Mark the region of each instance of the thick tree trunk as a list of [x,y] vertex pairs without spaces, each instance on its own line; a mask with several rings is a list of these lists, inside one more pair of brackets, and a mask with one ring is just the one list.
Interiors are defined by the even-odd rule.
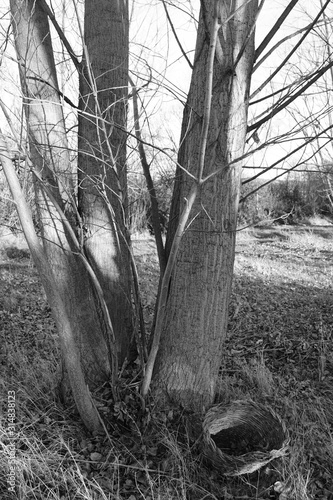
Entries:
[[[75,206],[76,174],[70,162],[61,101],[59,96],[56,72],[47,16],[40,7],[40,3],[33,0],[22,1],[18,0],[11,0],[14,33],[24,99],[24,108],[27,119],[31,163],[74,228],[77,220]],[[72,251],[72,245],[60,216],[52,201],[40,184],[36,182],[36,200],[44,248],[50,267],[54,272],[54,278],[60,294],[64,301],[76,343],[81,354],[81,360],[86,378],[86,382],[95,385],[106,379],[110,372],[106,343],[103,337],[99,319],[94,302],[95,297],[88,277],[83,266]]]
[[[227,326],[228,308],[232,282],[238,205],[242,163],[236,160],[243,154],[247,121],[247,102],[254,51],[254,25],[258,7],[256,0],[218,0],[217,5],[221,26],[215,56],[211,113],[203,176],[212,176],[202,184],[193,207],[188,226],[181,243],[175,267],[172,274],[160,348],[154,374],[154,387],[158,397],[168,396],[188,409],[201,410],[213,402]],[[214,19],[214,1],[202,0],[194,67],[188,101],[184,113],[179,164],[193,175],[196,175],[198,167],[207,74],[208,68],[208,55]],[[169,253],[183,204],[190,192],[192,180],[182,169],[178,168],[176,178],[166,249]]]
[[102,427],[100,421],[97,410],[94,406],[85,380],[80,361],[80,354],[75,341],[75,336],[72,329],[72,323],[66,307],[66,298],[60,295],[55,278],[56,273],[51,269],[42,247],[34,229],[31,212],[20,186],[14,167],[9,157],[5,142],[0,130],[0,160],[17,209],[18,215],[34,262],[38,271],[54,316],[60,339],[60,345],[69,379],[70,384],[76,405],[83,422],[91,432],[101,431]]
[[79,155],[79,208],[83,223],[85,250],[102,286],[115,333],[119,362],[123,361],[128,353],[132,332],[131,270],[127,235],[125,226],[127,197],[126,170],[126,136],[128,72],[128,0],[85,0],[85,32],[84,69],[80,77]]

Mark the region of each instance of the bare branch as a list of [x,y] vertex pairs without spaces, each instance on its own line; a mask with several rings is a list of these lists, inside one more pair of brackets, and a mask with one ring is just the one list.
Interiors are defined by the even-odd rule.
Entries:
[[322,14],[328,6],[332,0],[326,0],[326,2],[320,10],[318,14],[310,25],[308,25],[308,28],[304,34],[301,38],[285,58],[281,63],[264,82],[260,86],[250,97],[250,100],[257,95],[273,78],[285,65],[286,63],[291,57],[309,34],[318,21]]
[[281,45],[285,42],[293,38],[308,29],[310,25],[308,25],[304,27],[291,34],[286,36],[279,41],[254,65],[252,72],[253,73],[257,70],[260,65],[262,65],[265,60]]
[[77,70],[80,71],[81,69],[81,63],[78,59],[68,40],[63,31],[59,25],[52,11],[49,7],[45,0],[38,0],[42,8],[49,18],[58,34],[68,53]]
[[320,70],[314,74],[313,78],[305,85],[298,91],[294,94],[281,105],[274,108],[272,110],[269,114],[260,120],[248,126],[247,131],[248,132],[258,128],[288,106],[290,104],[301,95],[310,87],[324,74],[333,66],[333,60]]
[[[311,155],[301,162],[296,164],[294,167],[290,167],[289,169],[285,169],[282,173],[269,180],[253,190],[245,196],[244,197],[240,199],[240,203],[244,202],[248,197],[252,195],[258,191],[262,188],[270,184],[281,177],[292,171],[296,170],[297,167],[306,163],[317,154],[318,151],[313,152]],[[317,149],[319,150],[325,147],[330,141],[328,140],[326,143],[319,148]],[[258,177],[259,176],[256,176],[251,179],[252,180]],[[244,184],[248,181],[244,182],[242,183]]]
[[[310,138],[302,143],[299,147],[295,148],[294,150],[278,160],[268,167],[264,169],[259,173],[250,178],[247,179],[242,182],[242,184],[246,184],[250,182],[251,182],[270,170],[274,168],[280,163],[284,161],[288,158],[293,154],[302,149],[315,140],[321,135],[326,133],[329,130],[333,128],[333,125],[331,125],[325,129],[315,136]],[[332,139],[330,137],[327,143]]]
[[193,69],[193,65],[189,59],[180,41],[174,26],[167,8],[165,0],[162,0],[162,2],[167,18],[174,36],[177,43],[182,53],[191,69]]
[[132,87],[134,120],[135,124],[135,131],[141,163],[145,178],[150,198],[152,215],[152,222],[158,255],[161,274],[164,274],[166,263],[166,259],[164,245],[162,239],[159,214],[159,210],[156,192],[153,180],[150,173],[150,167],[148,163],[144,147],[141,138],[141,131],[138,106],[137,91],[134,83],[131,78],[128,78]]
[[270,31],[256,50],[254,59],[257,60],[260,55],[264,50],[275,35],[280,28],[282,24],[299,0],[291,0],[290,2],[278,19]]

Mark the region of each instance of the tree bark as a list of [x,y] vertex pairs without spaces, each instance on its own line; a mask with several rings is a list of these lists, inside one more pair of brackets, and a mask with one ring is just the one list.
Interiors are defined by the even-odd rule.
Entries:
[[100,325],[100,320],[95,305],[95,297],[88,277],[74,250],[58,211],[42,185],[49,190],[75,231],[77,221],[76,204],[76,173],[70,160],[61,101],[58,89],[56,70],[47,16],[40,6],[39,1],[29,0],[25,1],[11,0],[11,9],[16,49],[24,98],[24,108],[27,119],[30,156],[32,166],[38,173],[43,183],[35,182],[38,215],[45,253],[50,267],[54,272],[54,279],[59,292],[65,304],[67,317],[70,321],[76,344],[81,354],[81,360],[87,383],[95,386],[108,377],[110,372],[107,347]]
[[243,153],[246,135],[248,98],[251,71],[254,59],[254,27],[258,6],[256,0],[216,1],[202,0],[193,73],[187,104],[184,112],[181,142],[178,161],[183,168],[177,168],[166,249],[169,254],[181,212],[194,182],[183,169],[195,176],[200,159],[200,140],[204,107],[209,47],[216,11],[221,25],[215,54],[211,114],[203,175],[204,181],[201,186],[190,216],[190,222],[182,239],[171,279],[160,347],[154,373],[154,389],[158,397],[163,398],[167,396],[188,409],[200,411],[213,402],[227,326],[229,300],[231,291],[234,259],[236,227],[242,164],[237,160]]
[[119,362],[123,362],[129,351],[131,336],[133,331],[129,239],[126,227],[127,184],[126,179],[126,134],[128,79],[128,0],[85,0],[85,22],[83,70],[80,76],[79,151],[78,163],[79,167],[79,210],[82,218],[84,234],[84,245],[87,256],[98,277],[103,289],[115,333]]
[[27,203],[22,191],[7,149],[5,141],[0,130],[0,160],[17,209],[18,215],[34,262],[36,266],[46,293],[47,298],[51,307],[59,334],[60,338],[60,345],[74,399],[78,410],[83,422],[91,432],[100,431],[102,428],[97,411],[93,404],[85,379],[80,362],[80,354],[75,342],[75,337],[72,328],[72,323],[65,305],[65,299],[59,292],[55,277],[56,273],[51,268],[35,231],[30,208]]

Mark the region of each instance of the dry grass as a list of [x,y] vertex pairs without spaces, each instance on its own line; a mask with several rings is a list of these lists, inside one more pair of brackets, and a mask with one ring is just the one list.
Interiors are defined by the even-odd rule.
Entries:
[[[15,435],[10,437],[6,420],[2,419],[0,431],[0,471],[0,497],[5,499],[34,500],[177,500],[231,500],[236,499],[333,500],[333,452],[333,392],[332,305],[333,240],[329,233],[313,228],[296,233],[286,228],[270,230],[256,229],[240,233],[237,248],[233,297],[231,306],[229,334],[225,347],[217,400],[226,402],[247,397],[272,406],[284,419],[291,435],[291,452],[289,456],[253,475],[226,479],[202,460],[196,443],[187,429],[184,416],[174,411],[159,412],[152,406],[149,414],[141,415],[134,388],[125,387],[126,403],[115,413],[106,387],[94,396],[107,425],[109,436],[87,436],[73,407],[65,409],[56,396],[58,365],[58,347],[54,325],[33,267],[22,257],[6,261],[6,266],[0,268],[0,284],[3,293],[0,302],[1,368],[0,389],[5,398],[8,391],[15,391],[16,416]],[[146,257],[153,251],[149,239],[135,245],[147,316],[151,316],[154,297],[152,289],[158,279],[156,259]],[[13,438],[15,443],[15,458],[16,489],[13,495],[7,489],[8,458]],[[5,400],[1,414],[6,415],[7,408]],[[14,297],[10,305],[3,297]]]

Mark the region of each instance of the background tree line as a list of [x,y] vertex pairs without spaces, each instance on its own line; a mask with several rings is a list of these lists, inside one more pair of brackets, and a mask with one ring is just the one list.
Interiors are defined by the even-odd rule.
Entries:
[[253,224],[269,222],[284,224],[307,224],[309,218],[317,216],[322,218],[322,223],[330,223],[333,214],[332,210],[331,175],[332,177],[330,166],[327,165],[317,170],[312,170],[313,166],[309,166],[309,170],[304,170],[301,172],[291,172],[274,182],[261,186],[262,182],[259,179],[243,186],[241,193],[241,201],[239,215],[239,222],[246,224]]

